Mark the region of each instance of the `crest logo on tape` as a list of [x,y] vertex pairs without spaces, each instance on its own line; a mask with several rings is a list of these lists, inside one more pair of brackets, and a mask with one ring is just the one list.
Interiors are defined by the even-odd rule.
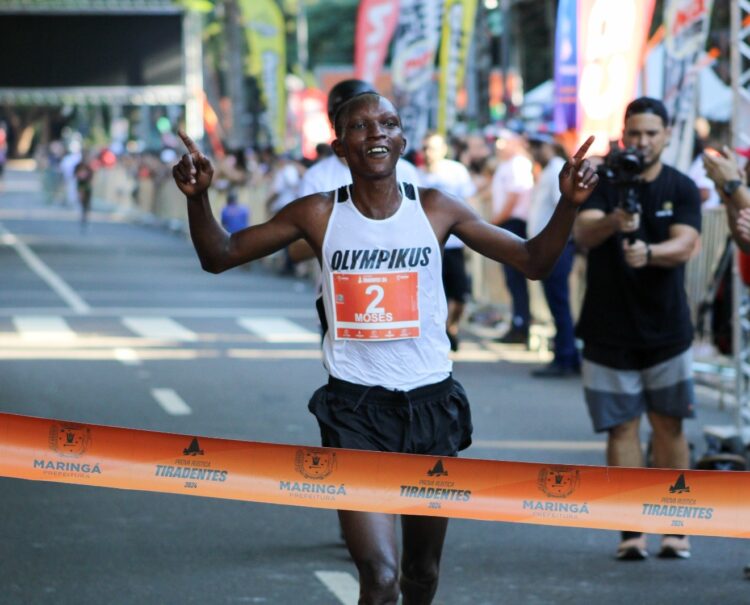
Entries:
[[580,472],[576,469],[570,469],[563,467],[545,467],[539,471],[537,484],[539,489],[548,496],[554,498],[565,498],[571,495],[577,488],[580,482]]
[[320,450],[306,449],[301,449],[297,451],[295,458],[295,468],[300,474],[309,479],[323,479],[329,476],[333,471],[336,465],[336,456],[335,452],[328,452]]
[[91,439],[91,432],[88,427],[81,425],[52,423],[49,436],[50,449],[65,457],[81,457],[86,451]]

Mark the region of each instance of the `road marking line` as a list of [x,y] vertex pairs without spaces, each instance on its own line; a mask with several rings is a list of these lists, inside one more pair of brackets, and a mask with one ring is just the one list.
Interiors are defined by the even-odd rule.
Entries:
[[245,329],[268,342],[279,343],[314,343],[320,341],[320,335],[284,318],[276,317],[241,317],[237,319],[237,323]]
[[[25,348],[21,349],[16,348],[10,349],[0,346],[0,360],[28,360],[43,361],[60,360],[93,361],[117,361],[114,350],[71,347],[66,341],[62,341],[58,347]],[[201,359],[216,359],[220,357],[220,352],[213,350],[197,349],[190,349],[161,348],[155,349],[141,349],[138,353],[139,358],[143,360],[162,361],[166,360],[175,361],[181,361]]]
[[163,388],[156,388],[151,390],[151,394],[160,406],[168,413],[172,415],[188,415],[192,413],[191,409],[180,397],[174,390]]
[[315,575],[337,598],[343,605],[357,605],[359,598],[359,585],[357,580],[350,574],[346,572],[326,571],[316,571]]
[[29,267],[33,271],[72,308],[75,313],[81,315],[90,313],[91,308],[64,280],[53,271],[24,243],[13,234],[0,223],[0,243],[11,246]]
[[606,447],[606,442],[602,441],[571,441],[523,440],[478,440],[474,439],[471,444],[475,447],[490,449],[515,450],[567,451],[604,451]]
[[134,349],[127,347],[123,347],[121,348],[115,348],[113,351],[114,357],[119,361],[125,365],[140,365],[141,361],[137,353]]
[[25,316],[23,317],[14,317],[13,322],[20,336],[23,340],[47,341],[74,340],[78,336],[70,328],[63,318],[54,316]]
[[198,335],[189,330],[173,320],[166,317],[123,317],[121,321],[130,330],[143,337],[184,342],[193,342],[198,340]]
[[317,349],[229,349],[226,353],[227,357],[239,359],[255,359],[264,360],[287,359],[319,360],[323,357],[319,348]]

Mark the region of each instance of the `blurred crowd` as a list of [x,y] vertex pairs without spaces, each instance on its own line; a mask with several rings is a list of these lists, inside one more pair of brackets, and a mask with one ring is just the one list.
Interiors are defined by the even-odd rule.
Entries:
[[[404,156],[416,170],[413,177],[423,186],[449,186],[435,176],[448,174],[457,191],[453,192],[486,219],[525,238],[535,235],[551,214],[557,199],[556,176],[566,158],[565,149],[551,133],[538,129],[531,132],[506,128],[491,128],[446,139],[433,132]],[[63,138],[37,150],[36,163],[44,176],[44,185],[49,203],[81,208],[84,227],[91,202],[111,203],[148,223],[163,224],[175,230],[184,230],[186,217],[184,202],[172,185],[171,168],[181,153],[175,135],[167,136],[161,149],[141,150],[135,145],[87,147],[79,134],[67,131]],[[459,281],[456,294],[446,293],[455,302],[449,331],[454,349],[458,349],[458,325],[465,320],[486,330],[503,344],[525,344],[533,348],[552,347],[551,339],[561,326],[572,326],[580,305],[584,267],[582,255],[571,243],[555,285],[530,283],[511,268],[493,263],[459,247],[459,255],[465,271],[465,285]],[[268,219],[287,204],[309,191],[311,184],[304,181],[307,170],[321,162],[339,162],[329,145],[321,142],[316,149],[316,157],[309,159],[290,153],[276,153],[269,147],[230,151],[212,159],[217,172],[213,183],[214,212],[230,233]],[[719,142],[712,140],[706,122],[696,122],[695,161],[688,172],[699,187],[705,209],[720,206],[720,198],[711,180],[706,176],[701,159],[704,150],[721,147]],[[317,279],[318,267],[314,261],[293,262],[287,251],[274,256],[268,264],[282,274]],[[750,150],[737,150],[750,170]]]

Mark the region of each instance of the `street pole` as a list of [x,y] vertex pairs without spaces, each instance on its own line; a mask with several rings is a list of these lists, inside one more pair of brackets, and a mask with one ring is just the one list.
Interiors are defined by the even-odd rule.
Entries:
[[244,51],[240,12],[236,0],[224,0],[224,14],[226,37],[226,48],[228,69],[227,80],[227,86],[231,103],[231,111],[232,127],[227,134],[227,147],[232,150],[244,149],[249,144],[247,109],[247,101],[245,92]]
[[505,114],[507,119],[512,103],[512,99],[509,88],[510,80],[509,75],[511,42],[510,38],[511,34],[511,0],[501,0],[500,9],[502,13],[501,63],[503,92],[503,103],[505,107]]
[[297,5],[296,33],[297,45],[297,54],[299,66],[303,73],[307,71],[309,64],[308,37],[308,25],[305,7],[305,0],[298,0]]
[[485,127],[489,122],[489,78],[491,67],[490,31],[487,22],[487,9],[484,4],[480,4],[476,13],[475,32],[470,45],[466,73],[466,88],[469,93],[467,109],[467,116],[475,121],[479,127]]

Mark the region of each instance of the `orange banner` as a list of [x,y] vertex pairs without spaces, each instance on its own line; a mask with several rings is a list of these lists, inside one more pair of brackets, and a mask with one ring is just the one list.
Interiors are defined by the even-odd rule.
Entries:
[[750,537],[750,474],[743,472],[613,468],[461,459],[247,442],[82,424],[0,413],[0,476],[26,479],[322,508],[447,517],[574,527],[746,538]]

